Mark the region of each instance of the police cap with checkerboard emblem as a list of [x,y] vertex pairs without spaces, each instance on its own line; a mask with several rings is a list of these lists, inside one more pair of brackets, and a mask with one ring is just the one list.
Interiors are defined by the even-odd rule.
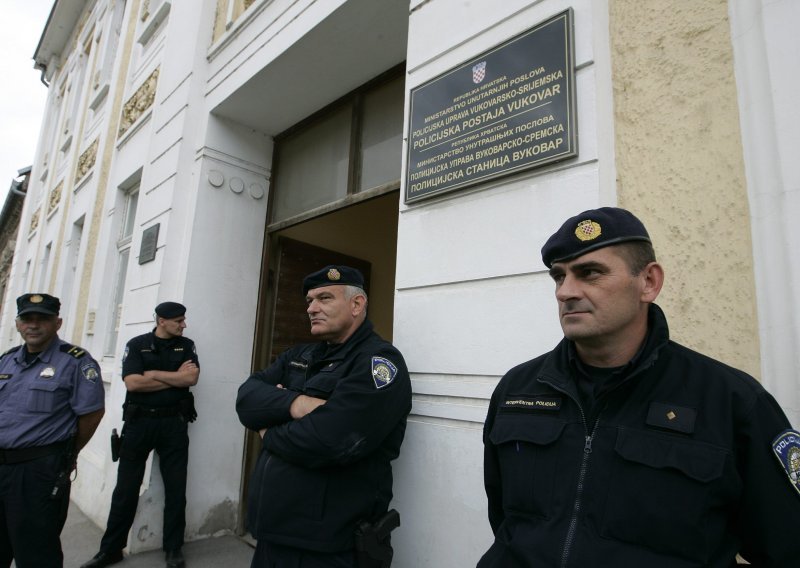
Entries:
[[628,210],[614,207],[604,207],[598,209],[588,210],[568,219],[547,241],[541,251],[543,263],[550,268],[554,263],[568,261],[587,253],[604,247],[634,241],[651,242],[649,235],[642,222]]
[[349,285],[364,289],[364,279],[362,273],[358,270],[354,268],[342,265],[329,265],[305,277],[303,283],[303,295],[305,296],[309,290],[321,287],[335,285]]

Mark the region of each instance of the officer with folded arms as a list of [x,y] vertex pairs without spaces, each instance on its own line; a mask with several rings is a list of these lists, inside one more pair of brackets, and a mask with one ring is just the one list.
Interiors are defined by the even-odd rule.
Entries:
[[795,568],[800,565],[800,483],[795,472],[800,469],[800,438],[772,396],[751,376],[672,341],[664,312],[655,303],[665,278],[644,225],[629,211],[615,207],[585,211],[567,220],[546,242],[540,253],[553,281],[563,339],[553,350],[510,370],[500,381],[491,399],[484,430],[484,470],[490,523],[496,540],[477,565],[481,568],[563,567],[727,568],[734,566],[737,553],[758,567]]
[[75,470],[77,455],[93,435],[104,413],[104,388],[98,364],[85,350],[60,340],[57,333],[62,324],[59,299],[45,293],[28,293],[17,298],[16,328],[25,342],[0,356],[0,566],[7,567],[14,560],[18,568],[60,568],[63,563],[60,535],[67,516],[71,474]]
[[196,385],[200,370],[194,342],[182,335],[186,326],[185,307],[177,302],[163,302],[155,308],[156,327],[151,332],[135,337],[128,342],[123,359],[122,374],[127,390],[123,413],[124,425],[119,456],[118,478],[113,494],[106,530],[101,541],[100,551],[81,568],[101,568],[121,561],[129,532],[134,520],[147,459],[152,449],[158,453],[165,494],[163,542],[167,568],[179,568],[185,565],[182,549],[185,527],[185,496],[189,445],[188,424],[196,418],[193,399],[189,387]]
[[392,462],[399,454],[411,405],[410,379],[403,357],[397,349],[377,335],[367,317],[367,299],[361,272],[348,266],[328,266],[304,278],[303,288],[312,335],[321,341],[289,348],[269,367],[250,376],[239,389],[236,407],[242,425],[259,432],[264,442],[250,482],[248,527],[258,542],[251,568],[342,567],[387,568],[391,562],[390,531],[400,523],[396,511],[387,511],[392,495]]

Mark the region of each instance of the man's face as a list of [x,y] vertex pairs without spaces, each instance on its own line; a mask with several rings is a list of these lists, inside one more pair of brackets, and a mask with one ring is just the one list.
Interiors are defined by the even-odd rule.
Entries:
[[626,262],[615,250],[616,246],[609,246],[588,253],[570,261],[554,263],[550,271],[551,276],[556,284],[556,298],[558,303],[560,323],[565,336],[580,345],[591,346],[611,346],[627,338],[641,328],[642,318],[646,321],[648,305],[643,295],[645,289],[646,279],[643,274],[633,276]]
[[183,335],[183,330],[187,327],[186,322],[186,316],[180,316],[176,318],[169,319],[158,317],[158,325],[166,337],[169,338]]
[[310,319],[312,335],[333,343],[341,343],[350,335],[357,322],[355,307],[355,298],[345,299],[345,287],[341,285],[332,285],[309,290],[306,296],[307,310]]
[[43,351],[55,337],[62,324],[62,319],[56,316],[38,313],[27,313],[16,318],[16,327],[22,338],[29,352],[35,353]]

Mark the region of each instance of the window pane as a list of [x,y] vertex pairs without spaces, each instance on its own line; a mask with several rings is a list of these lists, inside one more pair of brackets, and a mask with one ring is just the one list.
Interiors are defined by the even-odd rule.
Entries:
[[130,247],[119,251],[118,258],[117,276],[115,284],[113,302],[110,313],[109,331],[106,337],[106,343],[104,351],[104,355],[109,356],[114,356],[114,350],[116,346],[121,318],[122,304],[124,293],[128,262],[130,254]]
[[404,83],[402,75],[366,94],[364,100],[364,112],[362,138],[361,160],[360,191],[400,180],[401,170]]
[[351,116],[351,107],[347,105],[318,123],[283,141],[280,144],[276,169],[275,196],[273,203],[272,222],[280,221],[343,198],[347,195],[348,161],[350,142]]
[[123,227],[123,231],[121,236],[121,240],[131,237],[133,231],[136,212],[138,201],[138,190],[128,194],[126,201],[125,218]]

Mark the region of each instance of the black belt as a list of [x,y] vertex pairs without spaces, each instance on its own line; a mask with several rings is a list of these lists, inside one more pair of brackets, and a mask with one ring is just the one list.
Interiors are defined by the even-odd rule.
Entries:
[[62,453],[68,448],[69,440],[64,441],[42,446],[38,446],[14,449],[0,449],[0,464],[14,464],[33,460],[42,457]]
[[156,418],[176,416],[180,414],[180,406],[157,407],[145,406],[133,403],[128,403],[125,410],[129,413],[125,415],[131,418],[150,417]]

